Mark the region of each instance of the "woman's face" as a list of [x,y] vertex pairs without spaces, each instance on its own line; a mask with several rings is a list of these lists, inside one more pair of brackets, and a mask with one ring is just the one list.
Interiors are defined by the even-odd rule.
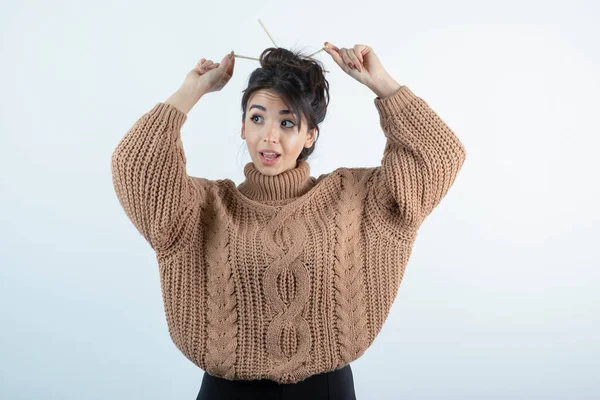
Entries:
[[[245,140],[254,165],[261,172],[266,175],[276,175],[286,170],[298,167],[296,161],[303,148],[309,148],[313,143],[316,136],[316,129],[307,132],[307,123],[305,118],[302,119],[302,131],[298,130],[297,116],[291,114],[279,96],[266,90],[259,90],[252,94],[247,104],[245,120],[242,124],[241,135]],[[273,151],[280,154],[272,165],[260,154],[264,151]]]

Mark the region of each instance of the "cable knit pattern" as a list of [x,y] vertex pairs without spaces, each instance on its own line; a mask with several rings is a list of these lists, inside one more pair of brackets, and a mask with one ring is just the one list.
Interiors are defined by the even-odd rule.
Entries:
[[263,241],[268,254],[272,256],[272,260],[267,266],[264,272],[263,285],[263,290],[266,301],[275,314],[266,327],[266,340],[267,350],[274,365],[270,372],[271,376],[290,375],[307,359],[311,344],[310,328],[307,320],[301,315],[310,295],[311,286],[309,273],[301,258],[307,238],[306,228],[301,220],[280,213],[267,224]]
[[238,185],[229,179],[213,180],[188,176],[180,131],[188,116],[170,104],[159,103],[135,123],[113,152],[111,165],[115,192],[126,214],[157,255],[166,320],[171,338],[179,350],[191,361],[210,374],[231,380],[269,379],[282,383],[298,382],[312,375],[341,368],[360,357],[373,342],[382,328],[400,286],[420,225],[439,203],[453,183],[466,158],[465,148],[451,130],[424,101],[403,85],[394,95],[374,100],[384,134],[387,139],[381,165],[373,168],[340,168],[316,178],[311,176],[309,163],[300,160],[295,168],[273,176],[264,175],[250,162],[244,168],[245,181]]
[[237,314],[234,278],[231,270],[229,235],[225,208],[219,208],[218,215],[207,216],[206,235],[205,247],[207,252],[213,255],[212,262],[207,264],[207,287],[208,291],[207,304],[207,353],[205,362],[211,365],[213,370],[220,375],[232,380],[235,376],[234,368],[237,342]]
[[334,284],[336,304],[336,326],[338,333],[340,359],[355,360],[367,349],[369,339],[365,334],[368,322],[364,295],[365,291],[363,279],[364,275],[361,266],[361,248],[358,235],[361,218],[363,214],[363,195],[360,189],[366,185],[356,183],[354,175],[351,171],[342,171],[342,181],[344,186],[340,192],[340,204],[343,208],[334,217],[335,240],[334,251]]

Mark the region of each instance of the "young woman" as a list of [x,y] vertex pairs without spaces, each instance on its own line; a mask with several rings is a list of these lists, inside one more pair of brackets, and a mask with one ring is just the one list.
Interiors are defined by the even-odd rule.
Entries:
[[[217,63],[202,59],[172,96],[141,117],[123,138],[111,157],[114,188],[128,217],[156,252],[168,329],[177,348],[205,372],[197,399],[355,399],[350,363],[361,356],[380,332],[399,288],[419,226],[450,189],[467,155],[461,142],[425,101],[390,76],[371,47],[362,45],[342,49],[326,43],[327,52],[344,72],[373,91],[383,133],[387,139],[381,165],[374,168],[340,168],[314,179],[306,160],[314,150],[329,102],[329,85],[317,60],[280,48],[268,48],[260,55],[260,67],[252,73],[242,99],[241,138],[246,141],[252,161],[244,166],[245,181],[238,185],[229,179],[213,180],[188,176],[180,132],[188,113],[203,95],[223,89],[233,75],[235,60],[232,52]],[[350,138],[358,132],[347,132]]]

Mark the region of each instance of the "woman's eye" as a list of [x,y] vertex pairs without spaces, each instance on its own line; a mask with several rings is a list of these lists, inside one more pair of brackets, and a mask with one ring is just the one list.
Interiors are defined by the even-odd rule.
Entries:
[[[293,121],[289,120],[286,120],[282,122],[288,122],[292,124],[291,126],[286,126],[286,128],[292,128],[296,125],[295,124]],[[256,118],[263,118],[259,115],[255,115],[251,117],[251,120],[254,122],[259,122],[254,119]]]

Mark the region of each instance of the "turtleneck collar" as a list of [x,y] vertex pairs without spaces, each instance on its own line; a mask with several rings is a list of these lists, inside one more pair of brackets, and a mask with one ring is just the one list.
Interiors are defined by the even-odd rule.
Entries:
[[244,195],[252,200],[261,201],[275,201],[286,200],[301,196],[307,192],[314,186],[314,182],[310,175],[310,165],[305,161],[299,160],[296,168],[287,170],[275,176],[265,175],[257,169],[253,162],[248,162],[244,168],[244,174],[247,179],[238,186],[238,190]]

